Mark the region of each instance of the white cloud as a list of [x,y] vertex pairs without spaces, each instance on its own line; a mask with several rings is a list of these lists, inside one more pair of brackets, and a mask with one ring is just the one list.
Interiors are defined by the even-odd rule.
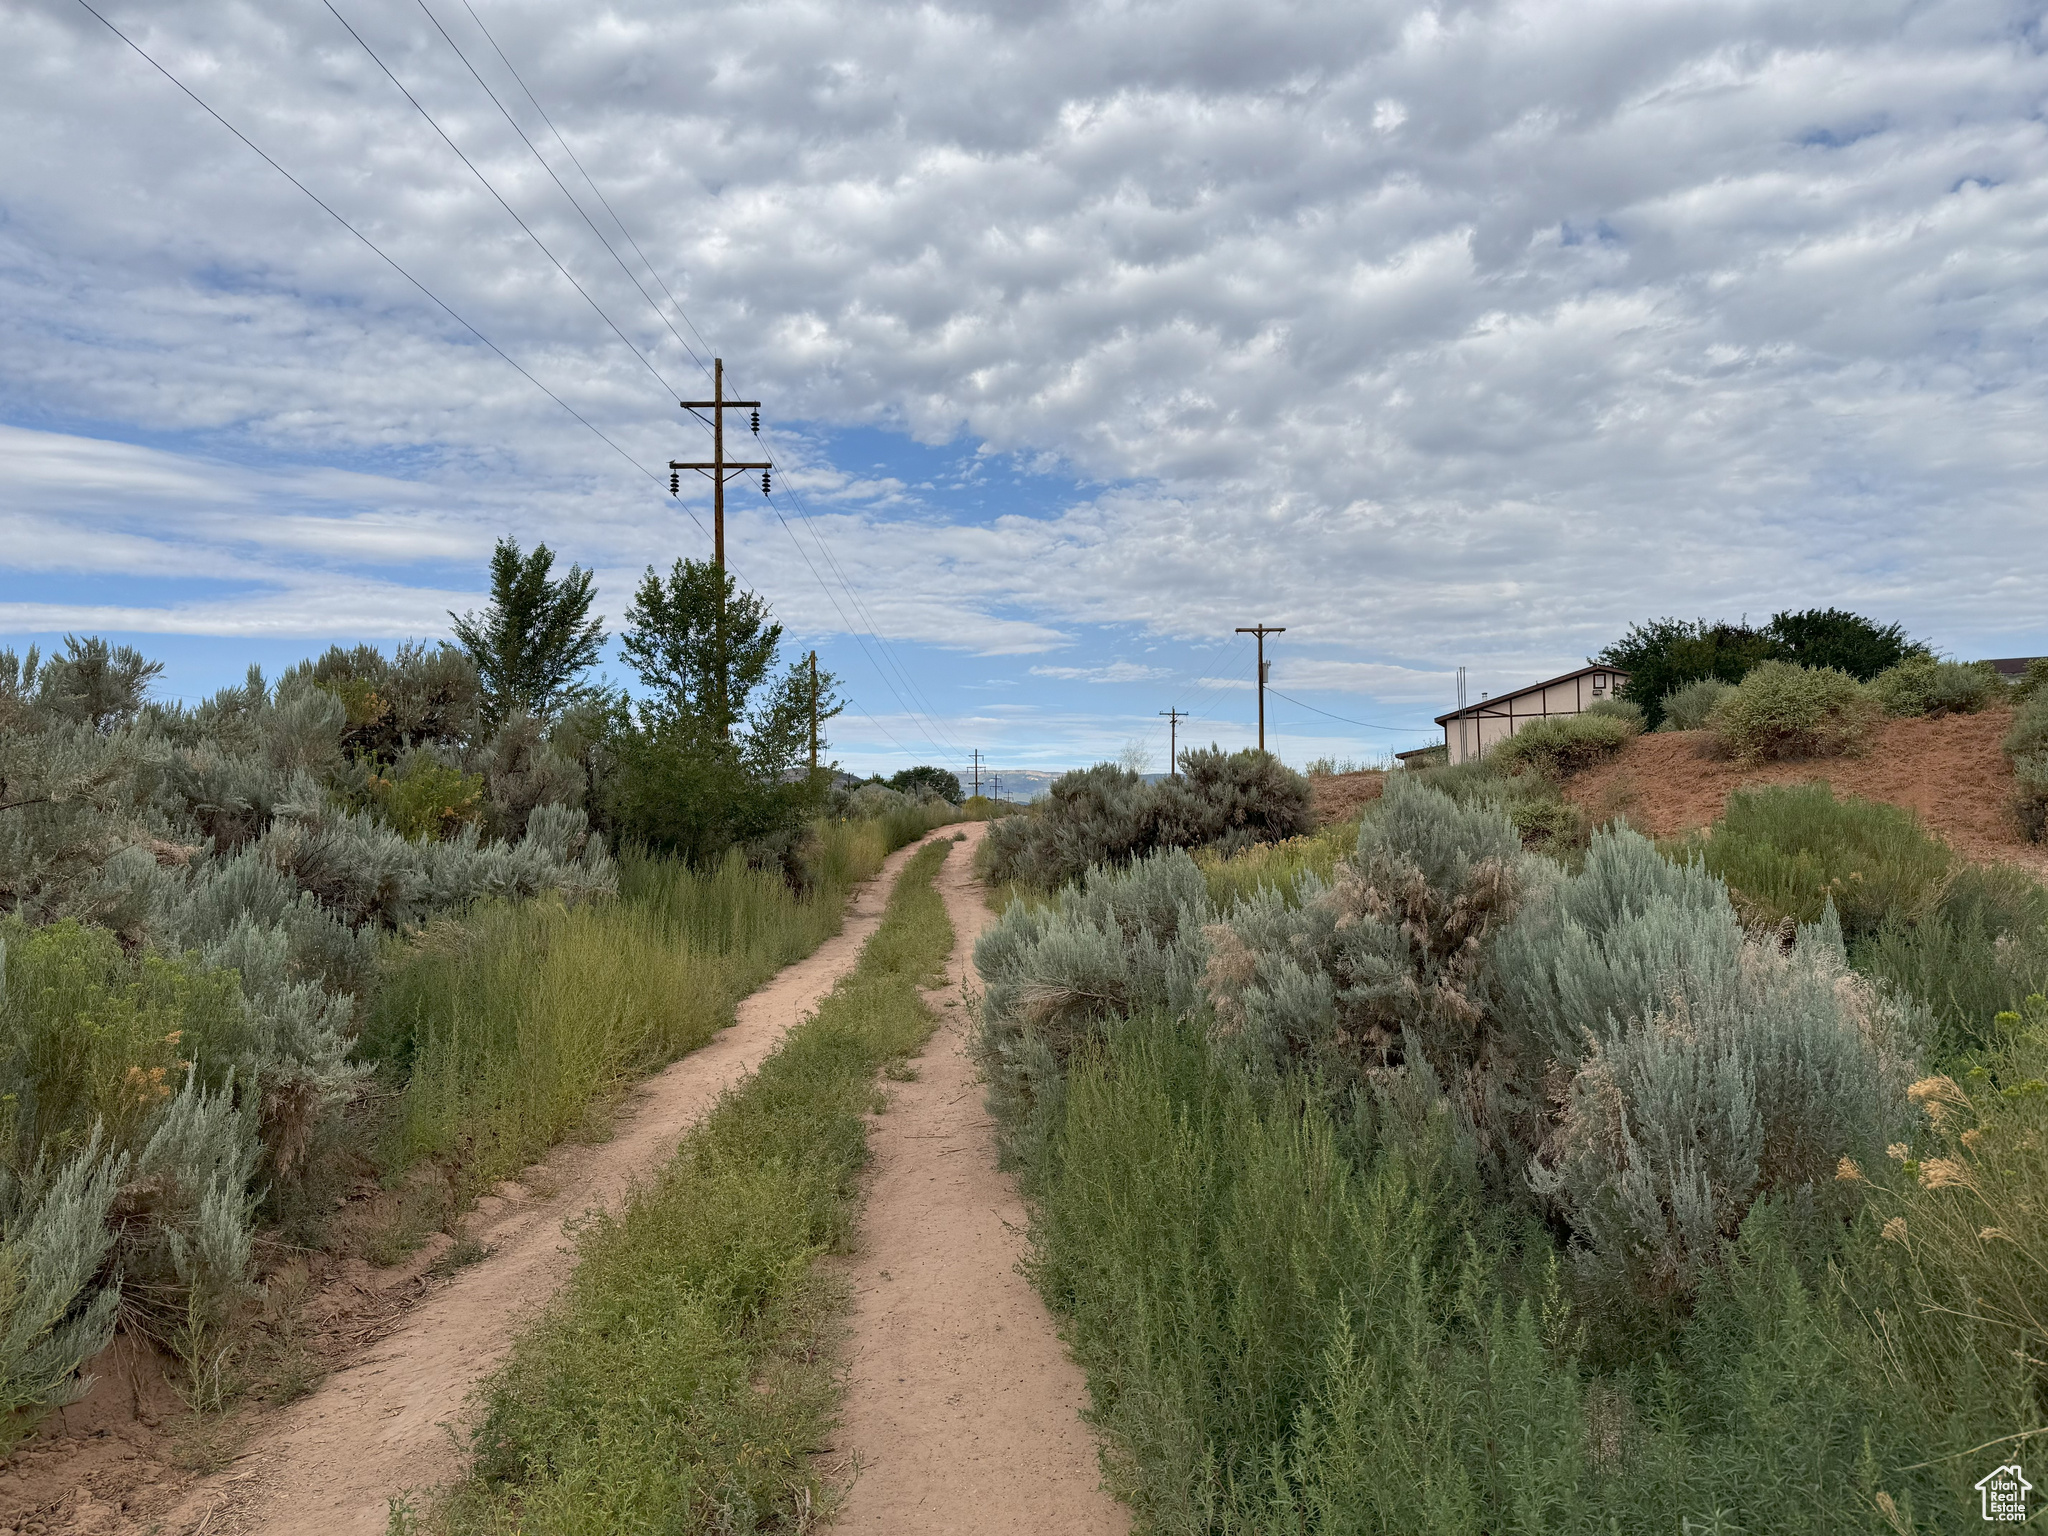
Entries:
[[[1042,654],[1103,623],[1184,641],[1261,619],[1289,626],[1275,678],[1392,702],[1440,697],[1451,669],[1518,678],[1568,667],[1636,618],[1838,603],[1883,615],[1962,653],[2048,649],[2039,600],[2048,532],[2039,429],[2048,393],[2037,340],[2048,309],[2048,54],[2035,8],[1986,0],[1834,0],[1777,9],[1703,3],[1245,6],[1184,0],[1163,7],[613,3],[594,10],[501,0],[478,8],[773,428],[832,555],[885,635],[1001,656]],[[417,601],[379,592],[368,613],[439,611],[442,575],[402,576],[403,561],[468,563],[508,530],[622,579],[700,536],[639,476],[78,12],[10,11],[0,61],[0,349],[8,595],[29,571],[156,572],[177,623],[254,622],[175,592],[187,576],[234,574],[297,602],[333,569],[421,588]],[[694,443],[672,401],[702,384],[686,356],[417,12],[364,0],[343,6],[663,375],[610,334],[324,12],[211,0],[128,3],[115,19],[647,467]],[[884,425],[936,444],[962,434],[1093,487],[1048,516],[971,519],[950,506],[950,480],[830,462],[824,427]],[[779,524],[735,514],[734,563],[797,628],[846,628]],[[492,81],[502,73],[459,8],[435,7]],[[311,602],[320,622],[353,623],[347,603]]]
[[1065,681],[1084,681],[1098,683],[1130,683],[1159,680],[1173,675],[1169,669],[1121,660],[1095,667],[1035,666],[1029,668],[1030,675]]

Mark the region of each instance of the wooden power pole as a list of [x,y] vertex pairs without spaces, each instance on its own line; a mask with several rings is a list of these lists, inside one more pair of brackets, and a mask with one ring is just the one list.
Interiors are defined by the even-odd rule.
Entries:
[[972,757],[973,794],[978,797],[980,793],[980,776],[979,753],[978,748],[973,750]]
[[1263,697],[1268,673],[1268,664],[1263,655],[1263,641],[1267,635],[1285,633],[1285,627],[1272,627],[1261,624],[1253,627],[1237,627],[1236,633],[1252,633],[1257,637],[1258,655],[1258,745],[1261,752],[1265,751],[1265,729]]
[[1164,712],[1157,712],[1170,720],[1169,777],[1177,777],[1177,726],[1179,719],[1188,717],[1185,713],[1179,711],[1176,707]]
[[819,694],[816,653],[814,648],[809,654],[810,718],[809,764],[811,773],[814,777],[818,769]]
[[766,462],[728,460],[725,456],[723,413],[726,408],[748,408],[754,411],[752,431],[759,436],[759,401],[728,399],[723,396],[723,361],[718,357],[714,362],[714,398],[707,401],[680,401],[681,407],[692,412],[709,410],[713,437],[713,460],[706,462],[670,461],[672,494],[679,494],[679,471],[688,470],[703,472],[712,480],[714,505],[714,556],[717,569],[723,574],[725,563],[724,495],[726,482],[732,474],[756,470],[763,471],[763,493],[768,495],[770,488],[768,472],[774,466]]

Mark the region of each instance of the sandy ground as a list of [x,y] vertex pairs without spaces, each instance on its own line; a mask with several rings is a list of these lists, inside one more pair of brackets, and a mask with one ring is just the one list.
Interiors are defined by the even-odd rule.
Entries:
[[972,840],[944,864],[939,882],[956,935],[946,986],[929,994],[942,1022],[917,1064],[918,1080],[890,1086],[888,1110],[871,1122],[871,1179],[858,1252],[845,1267],[854,1294],[846,1407],[827,1462],[852,1468],[853,1483],[833,1524],[835,1532],[865,1536],[1005,1536],[1105,1536],[1130,1530],[1128,1512],[1101,1489],[1093,1435],[1078,1415],[1087,1401],[1082,1373],[1065,1354],[1048,1313],[1016,1266],[1024,1251],[1025,1210],[1010,1179],[998,1171],[992,1128],[966,1047],[968,1023],[963,999],[975,938],[990,916],[971,871]]
[[2016,783],[1999,744],[2011,725],[2011,710],[1999,708],[1936,720],[1909,718],[1881,722],[1864,751],[1851,757],[1745,766],[1713,755],[1713,739],[1705,732],[1673,732],[1639,736],[1611,761],[1577,775],[1566,785],[1566,796],[1599,817],[1622,813],[1640,830],[1668,837],[1712,822],[1720,816],[1732,789],[1748,785],[1827,780],[1838,795],[1851,794],[1908,807],[1962,855],[1981,862],[2008,860],[2048,875],[2048,848],[2024,842],[2011,807]]
[[892,880],[916,845],[889,858],[883,876],[858,890],[842,932],[743,1001],[732,1026],[637,1089],[619,1110],[614,1138],[596,1146],[561,1146],[540,1166],[481,1202],[467,1227],[493,1250],[488,1257],[459,1272],[359,1361],[330,1377],[311,1395],[279,1413],[226,1472],[198,1483],[155,1529],[184,1536],[261,1532],[268,1536],[383,1536],[391,1497],[458,1477],[463,1459],[457,1432],[468,1393],[501,1360],[515,1330],[565,1279],[573,1263],[563,1224],[591,1209],[616,1205],[633,1181],[663,1164],[683,1134],[729,1086],[758,1064],[853,964],[881,917]]

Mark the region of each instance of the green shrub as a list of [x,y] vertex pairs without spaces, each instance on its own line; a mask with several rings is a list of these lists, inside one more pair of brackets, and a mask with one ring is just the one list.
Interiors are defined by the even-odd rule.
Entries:
[[1734,685],[1712,678],[1694,680],[1672,690],[1662,699],[1661,712],[1666,728],[1674,730],[1698,730],[1706,727],[1715,707]]
[[1504,773],[1521,774],[1532,770],[1562,779],[1615,755],[1625,744],[1641,731],[1641,712],[1623,703],[1626,715],[1607,711],[1533,721],[1491,749],[1489,755]]
[[1853,796],[1837,800],[1826,782],[1737,790],[1730,795],[1724,814],[1708,834],[1685,843],[1686,857],[1697,857],[1726,882],[1744,921],[1753,926],[1817,922],[1831,902],[1846,935],[1854,941],[1872,933],[1888,919],[1914,923],[1933,910],[1955,859],[1910,810]]
[[2048,840],[2048,690],[2034,692],[2016,711],[2012,726],[2003,742],[2003,749],[2013,767],[2016,781],[2014,804],[2022,829],[2033,842]]
[[1731,754],[1742,761],[1838,755],[1857,749],[1867,734],[1875,709],[1862,686],[1848,674],[1830,668],[1808,669],[1768,660],[1756,666],[1714,706],[1708,723]]
[[71,1402],[91,1384],[77,1374],[112,1338],[120,1297],[120,1286],[102,1272],[115,1238],[107,1219],[127,1170],[127,1157],[109,1154],[97,1132],[56,1169],[42,1158],[23,1171],[0,1164],[0,1449],[33,1428],[37,1411]]
[[371,789],[382,816],[399,835],[413,841],[437,841],[453,836],[463,826],[473,824],[483,815],[484,776],[464,772],[423,752],[409,755],[389,778],[372,778]]
[[2011,685],[2009,697],[2015,705],[2021,704],[2048,690],[2048,656],[2030,659],[2020,679]]
[[1587,716],[1612,718],[1628,723],[1634,732],[1639,734],[1645,730],[1647,725],[1647,714],[1640,705],[1630,700],[1617,697],[1597,699],[1582,712]]
[[1923,655],[1912,656],[1878,675],[1870,684],[1872,695],[1889,715],[1902,717],[1977,712],[2005,697],[2006,685],[1989,663],[1964,664]]
[[2016,1009],[2029,994],[2048,992],[2048,889],[2019,868],[2007,865],[1985,867],[1961,861],[1950,876],[1933,911],[1916,919],[1887,913],[1874,933],[1852,949],[1857,969],[1928,1006],[1937,1028],[1929,1047],[1929,1062],[1938,1065],[1996,1044],[1996,1016]]
[[1251,750],[1229,753],[1213,748],[1183,752],[1178,776],[1153,785],[1134,772],[1108,763],[1066,774],[1024,814],[1004,818],[990,827],[986,873],[992,882],[1049,891],[1076,880],[1094,865],[1124,863],[1158,849],[1222,845],[1227,851],[1302,835],[1314,827],[1309,783],[1267,753]]

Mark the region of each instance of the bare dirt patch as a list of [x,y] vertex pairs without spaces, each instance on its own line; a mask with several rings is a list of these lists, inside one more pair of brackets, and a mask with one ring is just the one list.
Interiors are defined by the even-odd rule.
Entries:
[[1358,814],[1363,806],[1379,798],[1384,790],[1386,775],[1383,771],[1369,770],[1353,773],[1312,777],[1309,781],[1314,813],[1318,825],[1329,825],[1347,820]]
[[1838,794],[1852,794],[1909,808],[1956,850],[1972,860],[2016,862],[2048,874],[2048,850],[2024,841],[2013,813],[2014,776],[1998,745],[2011,726],[2011,710],[2001,708],[1936,720],[1913,718],[1883,721],[1861,754],[1842,758],[1745,765],[1716,756],[1713,739],[1705,731],[1658,733],[1635,738],[1612,760],[1576,775],[1565,785],[1565,796],[1598,818],[1624,814],[1636,828],[1658,836],[1674,836],[1711,823],[1721,815],[1731,791],[1744,786],[1826,780]]
[[998,1171],[993,1131],[967,1047],[966,979],[972,974],[972,944],[990,915],[966,856],[943,865],[938,882],[956,935],[946,986],[926,994],[942,1021],[909,1080],[888,1087],[888,1109],[870,1123],[871,1173],[859,1252],[842,1266],[854,1296],[846,1407],[832,1447],[820,1457],[827,1477],[851,1485],[832,1528],[862,1536],[955,1536],[955,1532],[1121,1536],[1130,1529],[1129,1513],[1102,1490],[1093,1437],[1079,1415],[1087,1402],[1084,1379],[1059,1342],[1051,1318],[1019,1269],[1027,1214],[1011,1180]]
[[[151,1359],[102,1358],[103,1384],[8,1459],[0,1487],[0,1531],[69,1536],[131,1530],[209,1536],[383,1536],[392,1496],[450,1481],[462,1471],[461,1427],[468,1393],[501,1358],[518,1326],[553,1294],[573,1265],[564,1223],[620,1200],[633,1180],[661,1166],[686,1130],[832,988],[878,925],[893,879],[915,846],[891,856],[881,876],[858,889],[841,932],[741,1002],[734,1025],[624,1096],[613,1115],[613,1137],[597,1145],[568,1144],[483,1199],[463,1224],[466,1253],[438,1233],[403,1265],[381,1271],[354,1259],[293,1314],[311,1332],[318,1367],[337,1369],[302,1399],[280,1409],[259,1407],[207,1422],[183,1413]],[[484,1256],[456,1268],[448,1261],[477,1252]]]

